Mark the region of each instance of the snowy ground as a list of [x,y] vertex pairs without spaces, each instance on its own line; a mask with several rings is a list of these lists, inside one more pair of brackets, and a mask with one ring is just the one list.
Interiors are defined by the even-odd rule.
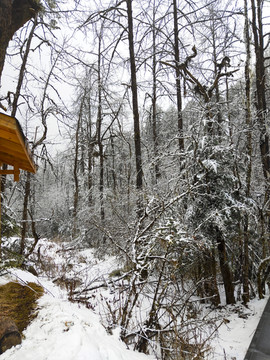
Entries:
[[45,287],[47,293],[39,300],[39,308],[37,317],[24,332],[24,339],[22,344],[5,352],[1,356],[1,360],[35,360],[33,359],[45,360],[144,360],[153,358],[127,349],[123,342],[119,341],[117,332],[113,335],[107,335],[105,328],[99,323],[99,317],[90,310],[84,307],[70,302],[62,298],[63,293],[51,283],[44,281],[40,281],[33,275],[22,271],[13,269],[12,274],[1,278],[1,284],[18,279],[22,282],[38,282]]
[[260,300],[256,299],[250,302],[248,310],[240,304],[238,305],[229,307],[223,311],[225,322],[220,328],[211,345],[213,349],[213,353],[209,360],[243,360],[253,336],[267,301],[267,299]]
[[[0,285],[10,281],[18,280],[22,282],[39,282],[45,289],[45,294],[39,301],[38,315],[25,331],[22,344],[9,350],[1,355],[1,360],[104,360],[150,360],[156,358],[128,350],[125,344],[119,340],[118,330],[114,331],[113,335],[108,334],[102,324],[99,314],[102,307],[97,296],[93,298],[93,307],[95,311],[67,300],[67,290],[58,286],[46,277],[37,277],[21,270],[11,269],[8,275],[0,276]],[[248,309],[239,304],[229,307],[224,307],[218,311],[218,317],[221,325],[211,341],[211,349],[207,360],[243,360],[267,300],[259,300],[255,299],[250,302]],[[82,279],[82,286],[89,286],[103,282],[110,271],[115,268],[115,259],[108,257],[98,261],[91,250],[83,251],[67,260],[67,252],[64,258],[61,254],[60,246],[41,241],[42,251],[48,257],[52,257],[58,269],[58,277],[63,275],[67,277],[75,274]],[[81,263],[77,261],[79,255]],[[52,273],[50,277],[57,274]]]

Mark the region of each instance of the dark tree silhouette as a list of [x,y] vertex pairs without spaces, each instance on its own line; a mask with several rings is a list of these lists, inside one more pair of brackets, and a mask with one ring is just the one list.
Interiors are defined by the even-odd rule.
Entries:
[[35,14],[41,10],[41,5],[39,0],[1,0],[0,5],[0,79],[3,70],[6,52],[9,42],[12,38],[15,32],[20,28],[28,21],[35,16]]

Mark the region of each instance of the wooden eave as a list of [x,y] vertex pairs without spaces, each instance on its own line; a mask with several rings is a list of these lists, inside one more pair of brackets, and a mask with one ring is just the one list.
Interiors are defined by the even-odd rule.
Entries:
[[[15,118],[2,113],[0,113],[0,164],[2,163],[13,166],[15,172],[21,169],[29,172],[36,173],[36,168],[31,156],[26,139],[19,123]],[[7,169],[5,173],[10,173],[12,172]],[[4,173],[2,170],[1,173]]]

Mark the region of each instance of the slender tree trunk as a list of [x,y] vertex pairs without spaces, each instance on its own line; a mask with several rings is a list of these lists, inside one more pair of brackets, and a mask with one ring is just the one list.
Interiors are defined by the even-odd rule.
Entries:
[[158,157],[158,151],[157,146],[158,148],[157,129],[157,71],[156,48],[156,37],[155,10],[156,12],[155,6],[155,2],[154,0],[153,9],[153,13],[152,36],[152,40],[153,44],[152,46],[153,50],[152,71],[152,80],[153,84],[152,91],[152,129],[153,141],[155,162],[154,168],[155,178],[154,180],[157,185],[157,181],[160,176]]
[[214,231],[216,236],[217,245],[219,260],[221,273],[222,275],[225,290],[226,300],[226,304],[235,304],[234,289],[232,278],[232,276],[228,262],[227,256],[226,245],[222,234],[218,227],[215,227]]
[[208,251],[203,252],[203,262],[204,288],[204,292],[206,296],[210,298],[211,303],[217,307],[220,303],[220,297],[217,284],[216,262],[215,255],[215,246],[213,246],[213,248],[208,250]]
[[85,100],[82,100],[80,107],[76,131],[75,136],[75,151],[74,166],[73,171],[74,185],[73,206],[73,224],[72,237],[75,237],[77,232],[77,214],[78,210],[79,192],[78,168],[79,147],[79,136],[80,132],[81,122],[83,107],[83,101]]
[[25,72],[26,68],[26,65],[30,50],[31,45],[34,35],[34,33],[38,23],[37,21],[37,17],[35,17],[34,20],[30,33],[27,40],[25,49],[23,57],[22,66],[21,64],[20,71],[18,81],[15,94],[14,93],[14,98],[12,106],[12,111],[11,116],[14,117],[16,116],[17,108],[23,82]]
[[127,5],[128,23],[128,31],[129,49],[130,59],[131,81],[132,100],[133,108],[134,132],[135,153],[136,171],[136,187],[139,193],[138,198],[138,206],[137,210],[138,216],[142,216],[142,202],[140,193],[143,187],[143,175],[142,162],[141,145],[140,124],[138,103],[137,84],[136,65],[134,47],[133,23],[132,4],[132,0],[126,0]]
[[23,255],[25,250],[25,242],[28,226],[28,205],[30,193],[31,181],[31,174],[28,172],[27,171],[26,177],[23,206],[22,222],[21,241],[20,250],[20,254]]
[[87,125],[87,131],[88,141],[87,145],[88,147],[88,151],[87,158],[88,156],[87,163],[87,181],[88,199],[88,205],[91,206],[93,201],[92,191],[93,189],[93,153],[94,143],[92,138],[91,123],[91,113],[89,116],[90,120]]
[[101,141],[99,144],[99,156],[100,162],[99,167],[99,183],[100,201],[100,217],[102,221],[105,219],[104,199],[104,162],[103,145]]
[[[247,132],[246,143],[247,155],[248,159],[248,163],[246,175],[246,197],[249,198],[250,196],[251,175],[252,169],[252,145],[251,112],[251,100],[250,77],[250,61],[251,57],[250,44],[249,23],[247,5],[247,0],[244,1],[245,21],[245,39],[246,53],[245,76],[245,103],[246,125]],[[249,248],[248,250],[249,235],[248,231],[249,225],[249,221],[248,214],[244,214],[244,228],[243,251],[243,265],[242,269],[243,287],[243,301],[246,305],[249,301]]]
[[110,133],[110,140],[112,152],[112,163],[111,174],[113,186],[113,190],[115,196],[116,193],[117,182],[116,178],[115,163],[115,152],[114,137],[112,133]]
[[[220,97],[219,84],[218,82],[215,88],[215,104],[217,108],[217,128],[218,126],[217,132],[220,137],[222,135],[221,132],[222,115],[220,109]],[[214,72],[215,79],[218,73],[218,69],[217,64],[218,62],[216,44],[216,34],[214,30],[215,29],[212,29],[212,34],[213,50],[213,54]]]
[[266,129],[266,119],[265,119],[267,107],[266,106],[266,99],[265,74],[264,51],[264,42],[262,18],[262,14],[263,0],[257,0],[255,5],[255,0],[251,0],[252,16],[252,27],[254,40],[255,52],[255,57],[256,61],[255,65],[256,69],[256,91],[257,117],[259,125],[260,137],[260,147],[263,170],[264,176],[267,184],[270,174],[269,142],[269,136]]
[[[265,204],[269,201],[270,197],[269,181],[270,175],[269,139],[269,137],[266,126],[266,115],[267,111],[266,102],[266,95],[265,76],[264,39],[262,19],[263,0],[251,0],[252,22],[252,27],[254,43],[255,55],[256,85],[256,97],[257,121],[259,128],[259,141],[261,158],[263,173],[265,181]],[[270,222],[268,213],[262,213],[262,229],[265,229],[262,235],[262,249],[266,248],[269,238],[270,226]],[[267,256],[265,252],[263,257]],[[265,222],[265,228],[263,222]]]
[[97,123],[97,142],[99,150],[99,184],[100,206],[100,215],[102,222],[105,218],[104,203],[104,160],[103,147],[101,130],[102,120],[102,94],[101,71],[101,45],[102,29],[99,35],[98,58],[98,100]]
[[174,28],[174,55],[175,65],[176,85],[176,89],[177,111],[178,128],[179,144],[179,148],[181,153],[184,149],[183,125],[182,106],[182,98],[181,89],[180,74],[181,74],[179,65],[180,65],[179,41],[179,35],[177,9],[177,0],[173,0],[173,6]]

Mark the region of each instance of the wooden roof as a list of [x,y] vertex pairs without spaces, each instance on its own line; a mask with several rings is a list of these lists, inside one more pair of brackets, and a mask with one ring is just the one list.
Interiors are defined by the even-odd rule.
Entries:
[[31,156],[26,139],[19,123],[15,118],[2,113],[0,113],[0,166],[2,162],[3,163],[13,166],[16,171],[20,169],[34,173],[36,172],[36,168]]

